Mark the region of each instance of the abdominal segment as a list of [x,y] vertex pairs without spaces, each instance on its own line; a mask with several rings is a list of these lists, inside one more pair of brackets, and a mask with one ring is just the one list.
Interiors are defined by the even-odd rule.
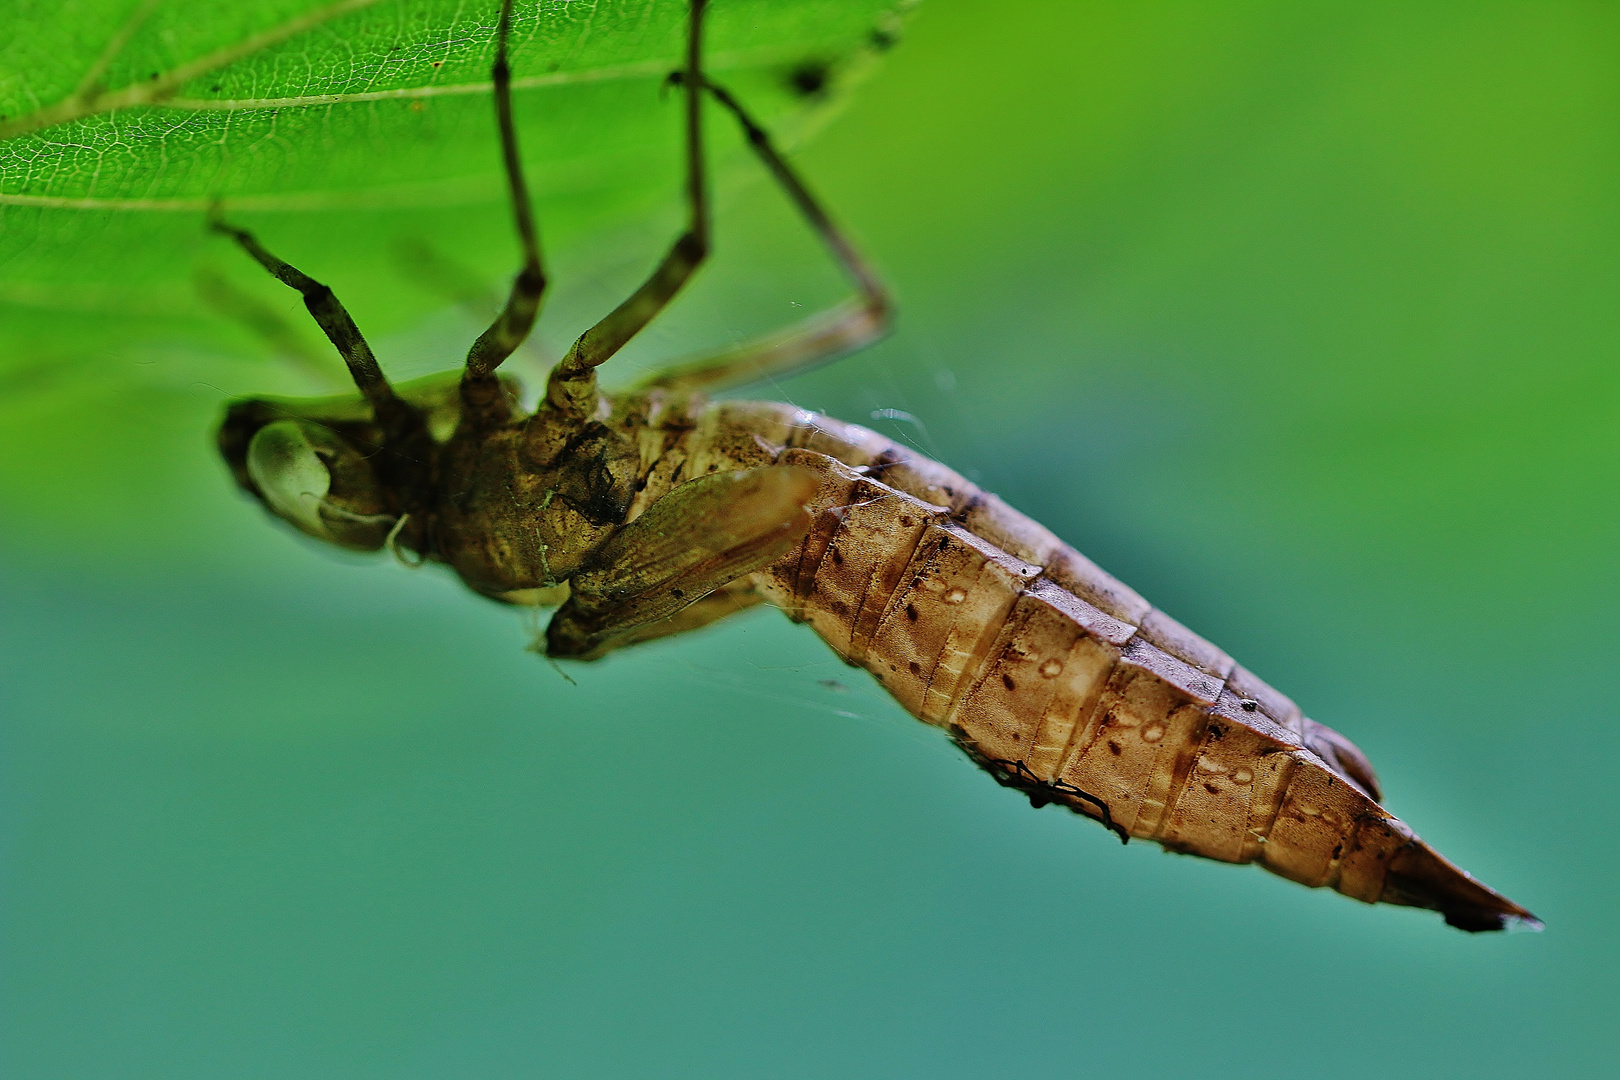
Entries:
[[780,448],[774,460],[813,469],[820,479],[810,532],[797,549],[754,577],[757,588],[794,618],[807,623],[847,661],[865,668],[915,717],[945,730],[982,767],[1038,804],[1058,803],[1106,823],[1123,837],[1155,840],[1169,849],[1234,863],[1253,862],[1304,885],[1331,887],[1357,899],[1435,907],[1464,929],[1492,929],[1529,915],[1436,855],[1376,801],[1377,781],[1364,757],[1342,735],[1303,717],[1294,704],[1034,523],[944,467],[907,452],[867,430],[774,404],[728,402],[713,430],[745,428]]

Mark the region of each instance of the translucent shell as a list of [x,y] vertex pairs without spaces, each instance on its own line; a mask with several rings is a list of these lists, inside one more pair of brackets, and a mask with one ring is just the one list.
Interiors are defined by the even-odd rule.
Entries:
[[310,436],[311,424],[294,418],[267,424],[253,436],[247,452],[247,470],[267,506],[277,515],[311,536],[328,540],[334,539],[319,510],[331,490],[331,472]]

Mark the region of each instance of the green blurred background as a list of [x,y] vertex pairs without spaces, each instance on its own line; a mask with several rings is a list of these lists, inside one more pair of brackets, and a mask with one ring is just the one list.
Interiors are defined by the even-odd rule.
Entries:
[[[871,352],[762,391],[903,437],[1002,494],[1356,741],[1381,770],[1390,806],[1446,854],[1546,919],[1542,936],[1464,936],[1429,913],[1362,905],[1247,869],[1170,856],[999,788],[796,626],[769,611],[560,675],[524,649],[530,627],[436,574],[321,551],[274,528],[233,492],[207,443],[223,395],[262,387],[204,384],[185,363],[131,391],[118,365],[165,365],[163,342],[96,356],[66,385],[10,387],[0,415],[8,479],[0,500],[0,1070],[8,1077],[493,1077],[1594,1076],[1610,1074],[1617,1042],[1615,662],[1619,523],[1620,17],[1612,6],[1570,3],[1174,4],[927,0],[892,53],[798,160],[891,278],[903,305],[898,333]],[[716,259],[702,283],[619,364],[622,373],[833,298],[837,281],[767,184],[727,182]],[[616,257],[589,262],[583,233],[557,255],[585,269],[542,336],[559,344],[667,240],[677,209],[662,204],[612,237]],[[448,324],[379,314],[378,353],[407,375],[442,366]],[[493,200],[478,211],[496,236],[506,211]]]

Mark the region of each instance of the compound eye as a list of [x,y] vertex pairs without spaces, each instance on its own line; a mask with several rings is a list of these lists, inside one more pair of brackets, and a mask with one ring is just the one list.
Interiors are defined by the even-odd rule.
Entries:
[[253,436],[247,451],[246,464],[248,473],[271,510],[309,535],[330,540],[332,536],[319,510],[331,489],[331,471],[312,440],[305,424],[295,420],[279,420],[266,425]]

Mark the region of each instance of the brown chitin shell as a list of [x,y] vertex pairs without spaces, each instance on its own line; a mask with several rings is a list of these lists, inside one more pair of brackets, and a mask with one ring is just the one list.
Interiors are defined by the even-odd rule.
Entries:
[[1379,804],[1376,776],[1360,752],[1343,736],[1302,716],[1291,702],[1038,525],[953,472],[866,429],[775,403],[729,402],[700,409],[679,453],[666,444],[662,460],[685,457],[685,476],[773,461],[815,469],[821,480],[811,531],[799,548],[755,578],[770,601],[810,626],[848,662],[867,668],[915,717],[944,729],[1000,782],[1024,790],[1036,804],[1061,803],[1128,836],[1154,840],[1174,850],[1235,863],[1254,861],[1303,885],[1330,887],[1359,900],[1434,908],[1465,930],[1500,929],[1514,921],[1537,926],[1532,915],[1443,859]]

